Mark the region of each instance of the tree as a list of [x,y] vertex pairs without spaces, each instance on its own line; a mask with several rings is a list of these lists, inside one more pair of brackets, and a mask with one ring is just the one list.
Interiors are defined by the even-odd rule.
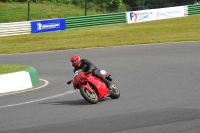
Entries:
[[98,6],[108,9],[106,10],[110,10],[110,11],[119,9],[119,8],[122,4],[122,0],[88,0],[88,2],[93,3],[91,5],[95,4],[100,5]]
[[[158,8],[171,7],[176,6],[187,5],[194,4],[195,0],[124,0],[123,1],[129,8],[129,10],[139,10],[144,9],[142,8],[143,4],[144,1],[144,8],[146,9],[153,9]],[[197,1],[199,0],[196,0]]]
[[129,10],[138,10],[142,9],[142,1],[144,0],[123,0],[123,2],[127,5]]
[[175,0],[173,1],[177,4],[175,5],[187,5],[194,4],[195,0]]
[[174,2],[171,0],[146,0],[145,2],[145,6],[147,9],[162,8],[166,7],[170,7],[174,6]]

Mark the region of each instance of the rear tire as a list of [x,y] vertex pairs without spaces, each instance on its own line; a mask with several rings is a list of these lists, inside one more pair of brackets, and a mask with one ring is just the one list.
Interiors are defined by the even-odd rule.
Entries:
[[120,91],[117,86],[113,83],[114,84],[114,88],[113,88],[111,92],[110,90],[111,94],[110,97],[113,99],[118,99],[120,96]]
[[95,91],[93,89],[90,93],[85,87],[81,87],[80,90],[80,92],[83,98],[88,102],[92,104],[96,104],[98,101],[99,100],[97,95]]

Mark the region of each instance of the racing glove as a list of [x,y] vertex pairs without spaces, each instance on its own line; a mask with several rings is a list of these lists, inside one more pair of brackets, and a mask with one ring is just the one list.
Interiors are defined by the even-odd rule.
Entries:
[[85,72],[85,75],[89,75],[87,74],[91,73],[91,70],[87,70],[89,71]]

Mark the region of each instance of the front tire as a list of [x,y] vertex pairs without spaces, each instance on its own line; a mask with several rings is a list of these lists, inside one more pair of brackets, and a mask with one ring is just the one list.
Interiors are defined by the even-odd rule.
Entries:
[[118,99],[120,96],[120,91],[117,86],[113,83],[114,84],[114,88],[112,89],[110,97],[113,99]]
[[97,95],[95,91],[93,89],[90,93],[84,86],[80,88],[80,92],[83,98],[88,102],[92,104],[96,104],[98,101],[99,100]]

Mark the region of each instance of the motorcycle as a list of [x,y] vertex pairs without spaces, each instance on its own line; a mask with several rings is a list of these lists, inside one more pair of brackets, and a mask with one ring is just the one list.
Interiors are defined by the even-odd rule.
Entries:
[[68,81],[67,84],[71,84],[72,81],[73,86],[75,89],[79,89],[82,96],[86,101],[92,104],[96,104],[98,103],[100,99],[102,99],[106,97],[109,97],[113,99],[118,99],[120,96],[120,92],[118,88],[112,81],[111,75],[109,74],[104,70],[102,70],[100,71],[103,77],[105,77],[105,78],[113,83],[113,87],[112,90],[109,90],[105,83],[98,78],[94,76],[93,75],[91,72],[88,74],[85,73],[81,70],[77,70],[75,73],[73,80]]

